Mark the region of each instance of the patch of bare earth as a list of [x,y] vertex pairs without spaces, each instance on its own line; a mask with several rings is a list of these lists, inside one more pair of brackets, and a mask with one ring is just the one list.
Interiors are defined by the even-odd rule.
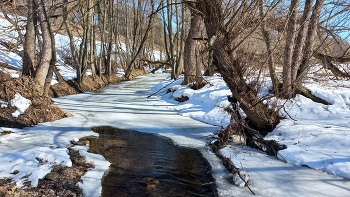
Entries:
[[[38,123],[56,120],[65,117],[66,113],[58,107],[52,105],[53,103],[52,98],[40,96],[38,92],[34,90],[33,80],[28,77],[21,77],[21,78],[5,80],[1,79],[0,82],[0,100],[4,101],[8,103],[7,107],[2,107],[0,111],[0,127],[8,127],[21,128],[38,124]],[[14,99],[16,93],[18,93],[22,96],[30,100],[31,100],[31,104],[25,113],[16,118],[11,115],[17,109],[13,106],[11,106],[11,100]]]
[[83,195],[82,191],[77,185],[81,178],[87,171],[88,169],[93,167],[93,165],[86,162],[85,158],[79,155],[78,151],[68,148],[70,157],[72,161],[72,167],[53,166],[53,167],[50,173],[48,173],[44,179],[39,179],[38,187],[31,187],[29,181],[24,188],[17,188],[14,182],[9,179],[0,179],[0,197],[10,197],[29,196],[54,197],[58,196],[63,197],[74,197]]

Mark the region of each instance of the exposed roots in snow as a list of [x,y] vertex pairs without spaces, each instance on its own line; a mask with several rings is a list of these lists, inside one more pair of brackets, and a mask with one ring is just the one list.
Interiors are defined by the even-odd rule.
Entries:
[[[255,195],[255,193],[250,189],[247,181],[249,176],[247,175],[245,171],[240,169],[233,164],[230,158],[226,157],[220,153],[220,149],[225,147],[230,140],[232,135],[237,135],[244,139],[245,139],[246,145],[260,150],[271,156],[277,157],[278,151],[286,148],[286,145],[281,145],[274,140],[265,140],[259,133],[259,132],[251,128],[246,124],[244,120],[242,120],[238,110],[238,106],[233,106],[232,114],[230,123],[226,128],[222,128],[217,140],[213,143],[211,145],[213,151],[222,161],[224,166],[229,172],[233,174],[234,178],[234,184],[241,186],[247,186],[251,192]],[[234,103],[231,104],[234,105]],[[235,181],[238,180],[238,182]]]
[[222,138],[220,143],[221,147],[225,146],[228,142],[229,139],[231,135],[235,134],[240,136],[244,138],[247,146],[258,149],[262,151],[271,156],[277,157],[278,151],[281,150],[288,148],[284,145],[279,144],[277,141],[273,140],[265,140],[262,135],[258,134],[260,133],[249,126],[244,120],[242,120],[241,116],[239,113],[237,103],[231,103],[233,107],[230,123],[227,128],[224,130],[225,132],[219,135],[223,136],[219,138]]
[[235,185],[242,187],[246,186],[251,192],[255,195],[254,191],[249,187],[248,182],[249,177],[244,170],[241,170],[232,163],[231,159],[226,157],[220,153],[220,149],[225,146],[228,142],[229,138],[227,137],[230,132],[229,130],[225,129],[222,128],[221,133],[220,131],[221,136],[218,140],[211,144],[211,147],[213,151],[216,155],[218,157],[222,160],[223,164],[223,165],[233,176],[233,181]]

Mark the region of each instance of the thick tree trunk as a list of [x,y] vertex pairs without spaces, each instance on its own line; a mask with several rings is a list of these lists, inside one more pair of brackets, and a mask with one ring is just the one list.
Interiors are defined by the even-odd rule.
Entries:
[[191,20],[191,24],[189,32],[185,42],[184,55],[184,78],[183,85],[189,84],[196,81],[196,67],[197,61],[196,61],[198,57],[196,55],[196,42],[199,42],[197,41],[192,38],[196,38],[200,37],[200,33],[201,31],[200,29],[201,17],[199,14],[193,13],[192,16]]
[[262,103],[257,95],[257,93],[247,85],[244,79],[238,76],[235,70],[235,67],[240,67],[239,60],[232,60],[230,55],[226,52],[228,51],[227,46],[228,41],[225,38],[225,33],[222,29],[216,33],[216,41],[214,45],[214,58],[216,59],[217,65],[218,70],[231,91],[234,97],[240,104],[240,106],[247,116],[253,127],[261,132],[260,135],[265,135],[275,127],[279,123],[279,119],[278,115],[274,113],[274,111],[268,108],[268,106]]
[[43,42],[43,46],[42,50],[41,57],[37,70],[36,69],[35,82],[40,86],[44,86],[45,81],[47,73],[49,68],[52,55],[51,37],[49,27],[49,22],[46,14],[45,5],[43,1],[44,0],[36,0],[36,4],[38,8],[37,13],[38,11],[38,16],[40,21],[40,25],[42,34]]
[[279,117],[273,109],[269,109],[268,106],[262,103],[257,95],[257,92],[248,86],[245,81],[244,78],[239,71],[240,67],[239,59],[234,59],[232,52],[233,46],[230,45],[229,35],[223,22],[224,18],[222,15],[221,1],[217,1],[202,0],[198,2],[198,10],[203,13],[207,32],[209,39],[215,39],[213,46],[213,55],[216,62],[217,68],[226,83],[231,91],[234,97],[240,104],[241,109],[245,112],[250,123],[255,129],[259,131],[261,135],[265,135],[273,129],[279,122]]
[[25,38],[24,47],[24,53],[22,61],[23,63],[22,75],[33,76],[34,76],[35,68],[35,38],[36,38],[34,22],[34,2],[33,0],[29,0],[27,6],[28,4],[28,10],[27,21]]
[[284,52],[283,72],[282,75],[283,84],[282,91],[283,97],[288,98],[292,98],[294,94],[292,93],[294,92],[292,84],[292,62],[294,47],[294,43],[296,35],[297,16],[298,8],[300,0],[292,0],[291,3],[289,11],[287,26],[286,40]]

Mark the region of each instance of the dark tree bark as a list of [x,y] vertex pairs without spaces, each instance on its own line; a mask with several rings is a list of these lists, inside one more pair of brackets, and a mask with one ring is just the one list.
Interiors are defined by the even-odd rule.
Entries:
[[34,22],[35,17],[34,6],[34,0],[28,0],[28,5],[27,3],[28,9],[26,31],[24,44],[24,48],[23,52],[24,52],[22,61],[23,63],[22,75],[33,76],[34,76],[35,68],[35,38],[36,38]]
[[184,80],[183,85],[189,84],[196,81],[198,76],[196,76],[196,68],[197,62],[196,47],[198,41],[197,41],[192,38],[199,38],[201,34],[200,26],[201,22],[201,17],[198,13],[192,12],[192,15],[190,29],[187,37],[185,42],[184,55]]

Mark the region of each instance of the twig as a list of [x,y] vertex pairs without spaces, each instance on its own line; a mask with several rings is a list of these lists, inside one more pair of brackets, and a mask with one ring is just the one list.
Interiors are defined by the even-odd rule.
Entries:
[[179,78],[175,80],[163,87],[154,93],[146,97],[149,98],[155,95],[163,89],[175,82],[181,78]]
[[[237,172],[239,176],[241,179],[242,181],[243,179],[243,181],[248,188],[254,196],[255,195],[256,195],[249,186],[248,184],[249,183],[245,181],[245,178],[244,180],[239,171],[239,169]],[[241,162],[240,161],[241,165],[242,166],[243,166]]]

